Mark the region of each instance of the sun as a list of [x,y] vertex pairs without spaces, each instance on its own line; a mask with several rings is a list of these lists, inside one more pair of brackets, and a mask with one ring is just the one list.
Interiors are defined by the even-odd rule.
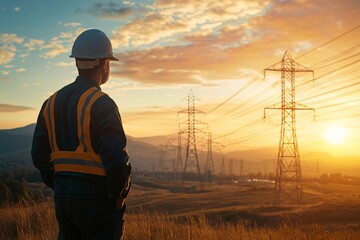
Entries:
[[345,140],[346,134],[346,130],[344,127],[338,126],[332,126],[327,129],[326,130],[324,136],[326,140],[330,143],[335,145],[342,144]]

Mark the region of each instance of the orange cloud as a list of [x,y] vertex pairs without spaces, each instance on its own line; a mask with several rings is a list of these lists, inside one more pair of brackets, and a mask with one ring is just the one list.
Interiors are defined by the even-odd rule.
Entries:
[[3,65],[8,63],[12,61],[16,54],[17,49],[15,45],[13,44],[19,44],[23,42],[24,40],[23,38],[19,37],[15,34],[12,34],[4,33],[0,35],[0,65]]
[[[142,50],[122,53],[117,55],[121,60],[121,64],[114,66],[114,72],[117,77],[131,79],[140,83],[171,84],[187,83],[202,84],[213,80],[226,79],[239,79],[239,68],[253,69],[259,71],[278,61],[284,52],[288,50],[292,53],[302,53],[338,35],[354,26],[354,22],[360,19],[360,3],[356,1],[334,1],[330,4],[325,1],[274,1],[270,3],[263,1],[259,2],[247,1],[220,1],[165,1],[159,1],[153,6],[159,12],[136,20],[116,30],[113,36],[119,45],[129,46],[132,42],[134,46],[148,46]],[[174,16],[186,16],[187,13],[192,18],[178,19]],[[253,6],[247,11],[246,6]],[[215,20],[208,20],[216,16]]]
[[19,44],[23,42],[24,40],[23,38],[19,37],[15,34],[11,34],[6,33],[2,34],[1,34],[0,38],[0,42],[4,44],[12,44],[16,43]]
[[33,110],[33,108],[28,107],[24,106],[20,106],[7,104],[1,104],[0,102],[0,112],[4,113],[7,112],[19,112],[29,110]]
[[28,41],[22,46],[27,47],[28,51],[31,51],[36,50],[42,46],[44,45],[44,41],[43,40],[35,39],[29,39],[29,41]]

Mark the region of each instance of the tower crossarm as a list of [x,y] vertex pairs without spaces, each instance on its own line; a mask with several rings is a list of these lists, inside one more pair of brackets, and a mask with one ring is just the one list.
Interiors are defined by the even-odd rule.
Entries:
[[284,110],[288,109],[301,110],[309,110],[314,112],[314,121],[315,119],[315,109],[299,103],[295,103],[295,106],[282,106],[281,103],[277,103],[270,106],[264,108],[264,119],[266,119],[266,110]]
[[290,71],[294,73],[298,72],[302,72],[304,73],[309,72],[313,74],[313,79],[314,77],[314,71],[293,60],[289,53],[286,51],[281,61],[270,66],[264,69],[264,78],[266,78],[266,72],[269,71],[275,71],[279,72],[284,71]]
[[[199,114],[205,114],[206,116],[206,113],[202,111],[195,109],[194,109],[192,113]],[[189,109],[185,109],[177,112],[179,113],[177,114],[184,113],[188,113],[189,111]]]

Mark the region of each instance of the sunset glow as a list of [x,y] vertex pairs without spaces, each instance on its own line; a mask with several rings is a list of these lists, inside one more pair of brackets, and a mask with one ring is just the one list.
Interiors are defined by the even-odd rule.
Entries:
[[[334,154],[332,145],[342,145],[337,150],[336,155],[360,155],[360,100],[359,96],[360,52],[360,1],[327,0],[315,1],[285,1],[207,0],[201,1],[153,0],[105,2],[94,0],[82,0],[64,4],[53,1],[3,1],[0,5],[0,20],[3,24],[0,28],[0,129],[21,127],[35,122],[43,101],[51,94],[74,80],[77,74],[74,62],[69,57],[72,44],[76,36],[85,29],[98,28],[106,32],[113,42],[114,53],[121,61],[112,63],[110,81],[102,86],[102,90],[111,96],[119,106],[126,134],[135,137],[166,136],[176,138],[180,124],[187,117],[178,113],[188,107],[186,99],[191,89],[196,97],[196,109],[205,113],[197,116],[198,120],[207,124],[197,126],[202,132],[211,131],[215,142],[224,151],[232,151],[265,148],[277,148],[280,135],[281,111],[271,110],[263,117],[264,108],[281,102],[281,75],[278,71],[264,76],[263,69],[280,62],[286,50],[296,62],[314,71],[314,76],[310,73],[295,73],[296,104],[315,109],[315,119],[313,111],[296,111],[296,131],[301,153],[322,151]],[[206,146],[205,137],[199,134],[199,146]],[[344,127],[331,127],[332,123],[342,122]]]
[[338,126],[333,126],[329,128],[328,128],[325,133],[325,137],[326,139],[329,143],[337,145],[338,144],[342,144],[345,142],[346,134],[346,130],[344,127]]

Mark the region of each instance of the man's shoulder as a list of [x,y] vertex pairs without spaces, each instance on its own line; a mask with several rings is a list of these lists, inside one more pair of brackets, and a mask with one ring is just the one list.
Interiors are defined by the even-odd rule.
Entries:
[[117,108],[117,105],[113,99],[106,93],[101,91],[102,94],[101,97],[98,98],[94,104],[95,104],[102,108]]
[[101,98],[98,100],[102,99],[100,100],[110,103],[115,104],[115,101],[106,93],[100,90],[99,90],[102,94]]

